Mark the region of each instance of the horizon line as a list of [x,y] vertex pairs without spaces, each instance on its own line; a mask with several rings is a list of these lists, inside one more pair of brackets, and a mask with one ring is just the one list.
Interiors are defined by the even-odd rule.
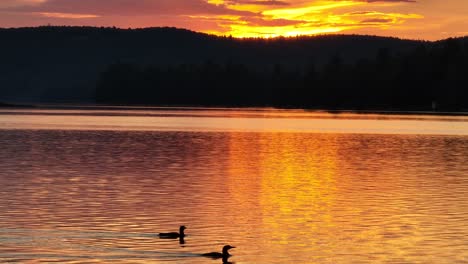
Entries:
[[9,27],[4,27],[0,26],[0,30],[28,29],[41,28],[86,28],[107,29],[130,30],[162,29],[173,29],[186,31],[198,34],[203,34],[209,36],[213,36],[223,38],[230,38],[242,40],[251,40],[262,39],[266,40],[285,39],[292,39],[302,37],[312,38],[316,37],[333,36],[355,36],[387,38],[411,41],[428,42],[437,42],[452,39],[459,39],[468,38],[468,35],[452,36],[445,38],[438,39],[434,40],[423,39],[403,38],[394,36],[384,35],[375,35],[365,34],[349,33],[349,34],[333,32],[331,33],[307,34],[300,34],[292,36],[282,36],[266,37],[262,36],[254,37],[238,37],[230,35],[224,35],[192,30],[186,28],[171,26],[161,26],[139,27],[127,27],[127,28],[115,26],[92,26],[84,25],[80,26],[74,25],[56,25],[49,24],[45,25],[33,26]]

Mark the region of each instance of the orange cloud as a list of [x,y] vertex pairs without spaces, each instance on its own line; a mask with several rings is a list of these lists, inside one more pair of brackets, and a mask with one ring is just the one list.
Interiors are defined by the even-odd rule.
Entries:
[[38,14],[46,17],[57,18],[77,19],[95,18],[99,17],[98,15],[88,14],[81,14],[63,13],[55,13],[43,12]]

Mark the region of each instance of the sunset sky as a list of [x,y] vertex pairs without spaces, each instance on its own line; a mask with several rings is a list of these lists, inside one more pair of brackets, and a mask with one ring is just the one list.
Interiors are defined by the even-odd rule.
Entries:
[[280,35],[288,36],[329,33],[342,33],[371,34],[406,38],[435,40],[455,36],[468,35],[468,0],[99,0],[0,0],[0,27],[17,27],[47,25],[70,25],[115,26],[125,28],[171,26],[220,35],[231,35],[237,37],[271,37]]

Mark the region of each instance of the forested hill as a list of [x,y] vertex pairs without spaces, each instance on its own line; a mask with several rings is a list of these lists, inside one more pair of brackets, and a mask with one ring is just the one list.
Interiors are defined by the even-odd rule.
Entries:
[[257,68],[270,67],[275,64],[287,65],[291,67],[302,66],[312,61],[319,64],[327,61],[331,55],[339,54],[344,60],[354,60],[358,58],[374,56],[378,48],[387,47],[393,50],[405,50],[418,44],[416,42],[396,39],[364,36],[331,36],[265,40],[260,39],[242,40],[214,36],[173,28],[153,28],[128,30],[111,28],[77,27],[39,27],[35,28],[0,29],[0,99],[15,99],[29,101],[93,101],[95,85],[100,73],[113,63],[127,63],[143,65],[162,65],[197,64],[209,61],[216,63],[236,62]]
[[[85,27],[48,27],[0,29],[0,101],[43,102],[105,103],[138,104],[265,105],[327,107],[327,100],[334,101],[332,93],[343,92],[332,88],[326,88],[330,81],[345,83],[346,75],[359,76],[351,70],[351,66],[361,65],[360,71],[367,71],[361,75],[375,79],[372,63],[377,59],[382,63],[397,63],[395,58],[400,58],[398,63],[409,54],[417,56],[426,56],[434,50],[444,49],[447,43],[455,42],[456,55],[465,54],[466,38],[436,42],[425,42],[373,36],[343,35],[265,39],[237,39],[229,37],[220,37],[174,28],[125,29]],[[303,98],[301,102],[295,102],[294,97],[311,96],[315,94],[322,97],[314,96],[314,104]],[[237,92],[233,84],[245,86],[249,91]],[[177,94],[166,93],[165,90],[173,90],[178,85]],[[288,86],[298,91],[295,95],[288,91]],[[417,66],[408,61],[407,67]],[[279,98],[285,93],[284,102]],[[419,49],[420,54],[413,53]]]

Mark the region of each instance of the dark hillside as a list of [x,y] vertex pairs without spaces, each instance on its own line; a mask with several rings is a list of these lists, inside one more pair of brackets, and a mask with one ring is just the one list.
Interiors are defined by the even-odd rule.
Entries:
[[0,100],[6,102],[38,103],[43,102],[120,104],[222,106],[269,106],[331,109],[396,110],[430,110],[465,111],[468,107],[468,38],[449,39],[435,42],[416,41],[374,36],[342,35],[264,39],[238,39],[227,37],[220,37],[174,28],[127,29],[83,27],[39,27],[35,28],[0,29]]
[[385,48],[395,53],[404,52],[420,44],[422,42],[370,36],[340,35],[309,37],[266,39],[235,39],[227,37],[219,37],[173,28],[153,28],[128,30],[112,28],[72,27],[40,27],[36,28],[0,29],[0,100],[30,102],[95,102],[95,89],[98,76],[112,64],[121,63],[164,67],[186,64],[202,64],[207,62],[219,64],[231,63],[243,65],[256,71],[270,72],[277,64],[289,69],[304,69],[311,64],[320,67],[329,62],[331,56],[338,56],[346,63],[352,63],[364,58],[373,58],[379,49]]

